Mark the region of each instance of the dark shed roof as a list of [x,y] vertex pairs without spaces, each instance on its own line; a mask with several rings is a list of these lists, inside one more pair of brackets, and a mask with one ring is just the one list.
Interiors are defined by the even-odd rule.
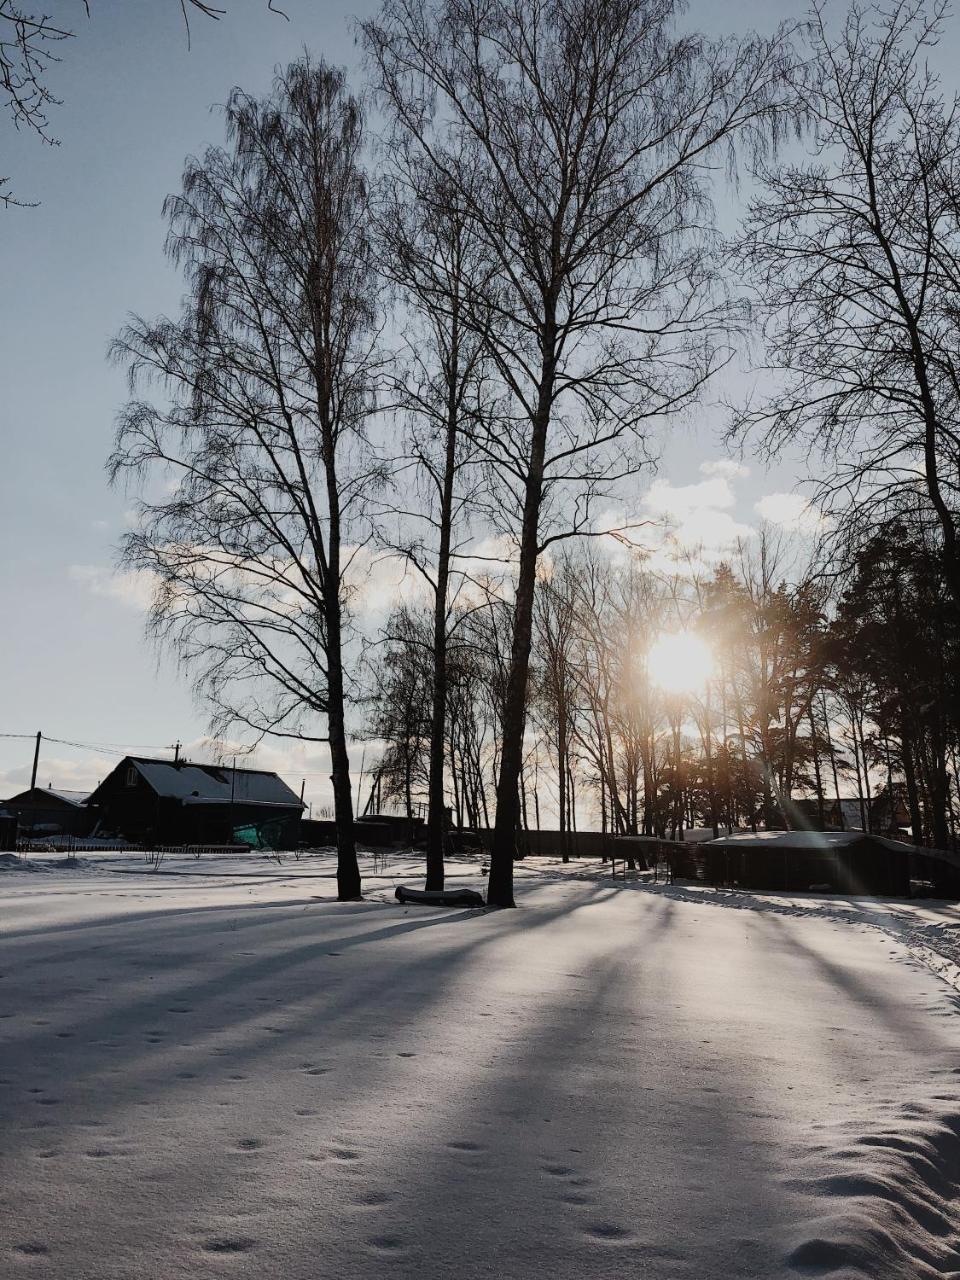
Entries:
[[914,845],[867,833],[861,830],[845,831],[820,831],[802,830],[783,831],[773,830],[742,833],[725,836],[709,842],[708,848],[727,848],[746,851],[752,849],[766,849],[770,848],[801,851],[837,851],[866,842],[907,854],[917,852]]

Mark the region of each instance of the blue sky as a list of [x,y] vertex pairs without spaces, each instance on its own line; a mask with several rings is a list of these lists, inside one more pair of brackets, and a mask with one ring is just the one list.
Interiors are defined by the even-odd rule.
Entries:
[[[103,469],[124,389],[123,376],[105,362],[106,345],[130,311],[150,314],[177,309],[181,282],[163,258],[162,198],[177,187],[185,155],[221,138],[220,118],[210,110],[236,83],[255,93],[268,88],[274,66],[297,57],[305,45],[333,63],[358,68],[352,16],[373,14],[376,3],[285,0],[289,22],[266,11],[266,0],[224,0],[230,12],[219,22],[194,17],[189,52],[177,0],[92,0],[89,21],[79,0],[55,0],[46,8],[78,32],[49,79],[64,105],[52,111],[52,127],[63,145],[51,149],[4,126],[2,172],[11,174],[17,194],[41,201],[38,208],[0,211],[0,635],[0,735],[35,732],[73,741],[146,747],[198,742],[205,732],[204,714],[193,705],[187,680],[142,638],[142,585],[115,575],[112,565],[132,500],[108,487]],[[756,526],[758,501],[791,488],[795,474],[788,465],[769,475],[748,457],[749,474],[709,467],[724,456],[716,435],[720,413],[707,405],[665,450],[656,488],[652,474],[640,483],[637,502],[650,511],[671,503],[703,526]],[[721,5],[693,0],[689,24],[714,31],[769,27],[792,11],[786,4],[746,0]],[[116,757],[52,744],[44,749],[39,781],[62,786],[92,786]],[[261,749],[258,760],[295,780],[307,775],[307,798],[324,803],[327,765],[320,750]],[[28,782],[32,743],[0,737],[0,797]]]

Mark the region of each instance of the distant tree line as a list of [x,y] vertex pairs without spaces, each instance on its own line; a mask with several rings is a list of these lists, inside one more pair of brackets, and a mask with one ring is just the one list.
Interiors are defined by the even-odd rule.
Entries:
[[[914,0],[884,11],[855,8],[832,35],[821,11],[768,37],[715,40],[681,30],[676,0],[391,0],[361,29],[381,136],[367,139],[361,106],[338,71],[308,56],[281,73],[266,99],[230,95],[226,144],[186,163],[182,191],[167,201],[170,255],[184,268],[188,294],[180,317],[130,321],[113,348],[132,380],[110,469],[144,481],[140,527],[127,538],[125,563],[155,575],[153,627],[176,646],[219,726],[330,742],[341,898],[359,894],[347,721],[358,706],[383,746],[380,792],[427,808],[427,887],[442,888],[447,807],[461,824],[492,828],[489,902],[510,906],[517,830],[537,824],[547,787],[565,833],[590,802],[605,830],[677,834],[686,826],[795,823],[798,794],[825,799],[854,782],[868,825],[901,787],[916,837],[946,844],[957,804],[951,657],[959,592],[955,522],[958,469],[956,337],[956,109],[925,66],[945,11]],[[806,436],[822,453],[820,501],[830,518],[813,564],[789,581],[768,538],[733,564],[664,579],[645,560],[639,522],[603,518],[613,502],[628,505],[657,435],[698,402],[711,379],[752,339],[767,351],[766,400],[734,406],[731,433],[771,451]],[[680,628],[704,634],[718,664],[696,699],[666,696],[643,669],[654,636]],[[363,566],[380,557],[404,564],[411,590],[372,647],[354,629]],[[753,173],[756,194],[731,245],[716,232],[711,197],[739,165]]]
[[[955,848],[960,820],[959,725],[956,716],[956,617],[927,526],[902,521],[867,540],[838,584],[827,582],[816,561],[792,582],[780,575],[778,544],[769,534],[761,535],[760,545],[710,572],[672,576],[652,570],[638,555],[626,563],[583,551],[566,555],[538,580],[521,794],[521,827],[558,826],[565,860],[578,822],[593,830],[681,839],[685,829],[825,828],[850,826],[902,839],[908,826],[918,844]],[[503,658],[496,645],[509,604],[498,600],[473,617],[452,665],[446,735],[447,777],[456,826],[489,828],[497,773]],[[428,781],[430,669],[421,618],[406,607],[393,614],[379,658],[370,731],[386,744],[378,772],[379,794],[414,814]],[[645,659],[656,638],[686,632],[702,637],[713,656],[712,670],[698,689],[661,688]]]

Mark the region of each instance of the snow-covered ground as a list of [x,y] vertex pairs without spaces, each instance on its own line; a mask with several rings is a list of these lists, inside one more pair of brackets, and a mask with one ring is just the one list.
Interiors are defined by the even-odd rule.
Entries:
[[[108,853],[68,870],[47,859],[0,872],[0,1275],[109,1280],[228,1277],[507,1277],[723,1280],[727,1278],[960,1276],[960,1017],[954,985],[960,973],[960,909],[953,905],[712,892],[690,887],[612,883],[596,868],[533,864],[521,869],[515,913],[401,907],[391,900],[395,882],[417,883],[415,859],[364,860],[368,902],[337,905],[331,857],[166,859],[155,874],[134,856]],[[482,887],[478,861],[456,866],[452,882]]]

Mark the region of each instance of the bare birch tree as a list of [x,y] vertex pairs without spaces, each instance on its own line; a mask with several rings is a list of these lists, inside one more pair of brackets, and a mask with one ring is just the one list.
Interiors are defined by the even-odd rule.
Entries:
[[[229,148],[213,148],[186,163],[182,192],[167,199],[168,253],[185,270],[189,295],[180,319],[132,320],[114,343],[113,355],[129,369],[132,391],[144,382],[156,385],[157,400],[134,399],[122,412],[110,470],[115,479],[131,472],[153,486],[141,505],[141,527],[126,539],[125,564],[155,576],[152,628],[173,643],[220,730],[234,724],[253,732],[329,742],[338,847],[338,890],[341,900],[359,896],[345,711],[344,618],[352,550],[346,539],[358,525],[366,495],[378,476],[363,434],[370,409],[376,302],[362,161],[363,131],[360,109],[339,72],[305,58],[278,75],[271,94],[260,101],[234,90],[226,109]],[[326,720],[326,738],[311,733],[315,716]]]
[[960,448],[960,167],[960,100],[945,94],[925,59],[942,34],[946,5],[935,0],[899,0],[887,10],[853,4],[837,36],[830,34],[825,4],[815,3],[810,28],[810,55],[795,85],[811,125],[810,158],[801,164],[759,170],[763,193],[751,206],[737,254],[755,285],[765,321],[766,346],[778,384],[767,398],[736,413],[733,431],[755,430],[771,450],[802,439],[829,461],[830,473],[821,486],[821,500],[832,499],[864,533],[883,524],[917,485],[924,489],[942,530],[945,575],[960,603],[960,550],[957,526]]
[[512,415],[479,441],[504,486],[503,510],[513,516],[519,561],[488,902],[510,907],[537,557],[555,537],[590,530],[593,498],[608,491],[643,463],[637,440],[647,423],[688,404],[720,360],[714,339],[725,312],[713,296],[704,169],[738,133],[758,134],[779,117],[785,53],[781,37],[735,44],[673,35],[674,0],[386,0],[379,19],[363,26],[384,99],[397,128],[456,189],[492,267],[474,321],[513,403]]
[[[442,890],[444,883],[446,729],[448,646],[462,573],[457,572],[457,557],[470,535],[470,515],[477,515],[479,475],[469,464],[476,459],[463,423],[482,414],[482,343],[465,319],[465,294],[483,265],[471,243],[470,228],[455,191],[406,147],[394,148],[377,221],[383,274],[398,287],[404,340],[388,385],[405,422],[403,453],[393,461],[401,489],[400,507],[391,510],[398,527],[387,546],[405,557],[422,579],[433,599],[432,664],[426,868],[426,889]],[[412,483],[402,488],[412,468]]]

